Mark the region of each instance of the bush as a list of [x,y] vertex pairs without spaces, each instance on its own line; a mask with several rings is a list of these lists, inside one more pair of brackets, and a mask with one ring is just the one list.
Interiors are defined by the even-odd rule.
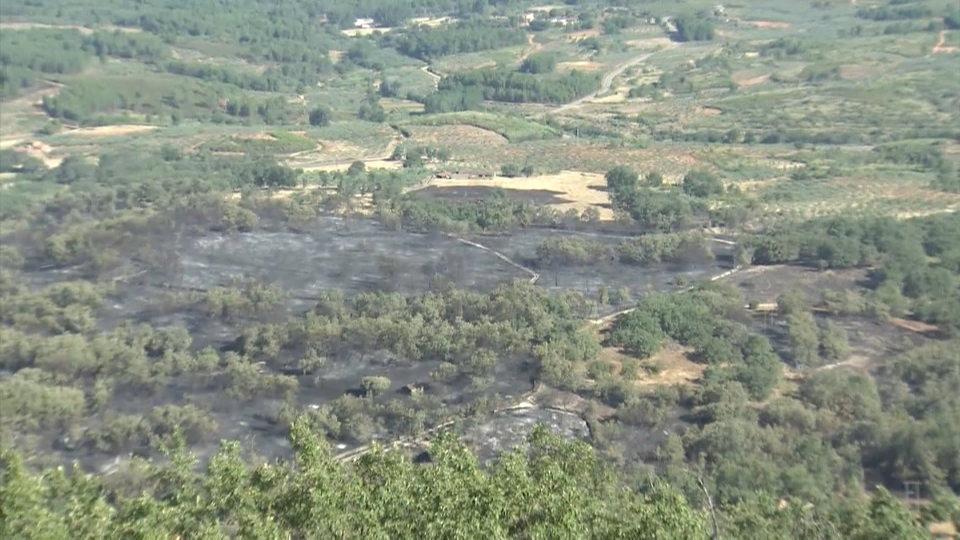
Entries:
[[372,397],[383,393],[388,390],[391,384],[391,380],[388,378],[380,376],[370,376],[362,378],[361,386],[365,393],[367,395]]
[[686,174],[683,179],[682,188],[685,193],[691,196],[701,198],[705,198],[717,195],[722,195],[724,192],[724,187],[722,181],[714,175],[708,171],[702,170],[693,170]]

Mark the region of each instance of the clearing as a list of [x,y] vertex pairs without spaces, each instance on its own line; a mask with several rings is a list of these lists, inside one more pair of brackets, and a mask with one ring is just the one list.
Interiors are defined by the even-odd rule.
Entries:
[[573,209],[581,212],[591,207],[599,210],[601,221],[612,221],[614,217],[606,191],[606,183],[603,175],[599,174],[573,171],[563,171],[559,173],[530,177],[519,177],[515,178],[499,177],[488,179],[436,179],[419,189],[430,187],[437,188],[472,188],[479,187],[504,189],[513,191],[539,193],[550,192],[554,197],[549,206],[562,211]]

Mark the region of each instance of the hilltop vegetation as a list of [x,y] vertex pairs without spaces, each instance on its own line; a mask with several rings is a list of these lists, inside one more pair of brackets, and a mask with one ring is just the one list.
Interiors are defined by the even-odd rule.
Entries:
[[14,538],[451,538],[925,538],[960,525],[960,342],[960,94],[950,76],[958,54],[960,15],[944,0],[801,3],[755,0],[734,5],[603,0],[534,9],[533,2],[453,0],[164,2],[0,2],[0,498],[0,536]]

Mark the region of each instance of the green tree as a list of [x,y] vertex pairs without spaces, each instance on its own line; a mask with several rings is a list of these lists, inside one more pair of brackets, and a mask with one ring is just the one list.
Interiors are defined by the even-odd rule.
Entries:
[[828,321],[823,328],[820,335],[820,349],[824,358],[831,360],[844,360],[850,356],[850,347],[847,332],[841,327],[832,321]]
[[329,125],[330,121],[330,116],[331,114],[329,109],[325,107],[316,107],[310,111],[308,120],[311,125],[317,127],[323,127]]
[[606,172],[605,178],[608,189],[611,194],[631,192],[636,190],[638,183],[638,174],[630,168],[623,166],[618,166]]
[[817,326],[812,314],[808,312],[794,312],[787,317],[789,344],[794,360],[799,366],[810,367],[817,361],[819,341]]

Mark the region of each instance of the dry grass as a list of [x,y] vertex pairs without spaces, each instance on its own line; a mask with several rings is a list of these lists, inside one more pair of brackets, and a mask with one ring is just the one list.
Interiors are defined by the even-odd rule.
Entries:
[[[365,160],[363,162],[367,170],[398,170],[402,168],[402,162],[397,161],[379,160]],[[314,171],[337,172],[347,171],[352,163],[336,163],[334,164],[324,164],[310,165],[297,167],[302,169],[307,172]],[[293,163],[290,165],[295,167]]]
[[683,347],[675,343],[671,343],[644,362],[657,367],[658,372],[654,374],[641,372],[637,382],[638,386],[672,386],[680,384],[686,385],[692,384],[701,379],[705,366],[693,362],[688,358],[693,349]]
[[424,104],[404,99],[388,98],[383,98],[380,102],[382,106],[385,110],[401,110],[417,112],[422,112],[424,109]]
[[598,36],[600,34],[600,30],[596,29],[591,29],[582,31],[574,32],[566,35],[566,39],[569,41],[578,41],[580,40]]
[[938,326],[919,321],[909,320],[895,317],[891,317],[889,321],[893,326],[913,332],[924,334],[938,332]]
[[950,522],[939,522],[935,523],[932,523],[927,526],[928,531],[932,537],[940,539],[955,539],[959,537],[956,526]]
[[789,23],[773,21],[743,21],[762,29],[785,29],[790,27]]
[[[56,25],[40,23],[26,22],[5,22],[0,24],[0,30],[14,30],[49,29],[55,29],[76,30],[83,35],[91,35],[97,30],[78,25]],[[118,31],[126,33],[139,33],[143,31],[139,28],[127,27],[123,27],[112,25],[106,25],[99,28],[99,30],[107,31],[111,32]]]
[[653,49],[676,46],[668,37],[656,37],[654,38],[630,40],[625,43],[632,48],[641,49]]
[[571,70],[594,71],[603,68],[603,64],[598,62],[588,61],[571,61],[567,62],[562,62],[556,65],[558,70]]
[[15,148],[15,151],[21,152],[31,157],[42,161],[47,168],[55,168],[63,161],[62,157],[53,156],[54,148],[46,144],[39,141],[33,141]]
[[107,126],[100,126],[94,127],[73,129],[65,132],[70,135],[85,137],[96,137],[119,136],[128,135],[156,130],[159,127],[150,125],[109,125]]
[[493,187],[521,191],[541,191],[546,190],[558,192],[557,196],[569,202],[549,205],[562,212],[573,208],[580,212],[592,207],[599,211],[601,221],[609,221],[614,219],[613,211],[609,206],[609,201],[605,188],[604,175],[571,171],[563,171],[556,174],[544,175],[527,178],[517,178],[497,177],[490,179],[436,179],[426,185],[441,187]]
[[940,30],[938,41],[931,50],[931,54],[944,53],[953,53],[960,52],[960,47],[952,46],[945,46],[946,38],[946,30]]
[[431,27],[437,27],[446,24],[456,23],[459,19],[451,17],[446,16],[435,18],[425,17],[414,18],[410,20],[410,26],[419,26],[421,25]]
[[493,131],[473,126],[461,125],[442,125],[440,126],[412,126],[408,128],[411,132],[411,139],[422,144],[442,144],[447,145],[455,141],[457,145],[474,145],[486,147],[491,146],[505,146],[510,143],[505,137]]
[[722,111],[718,109],[710,107],[703,107],[699,109],[699,113],[708,116],[715,116],[721,114]]
[[761,84],[765,82],[770,79],[770,74],[761,75],[752,77],[747,77],[734,75],[732,78],[735,83],[740,87],[747,87],[756,85]]
[[0,150],[7,149],[16,146],[25,140],[21,138],[11,138],[7,139],[0,140]]

